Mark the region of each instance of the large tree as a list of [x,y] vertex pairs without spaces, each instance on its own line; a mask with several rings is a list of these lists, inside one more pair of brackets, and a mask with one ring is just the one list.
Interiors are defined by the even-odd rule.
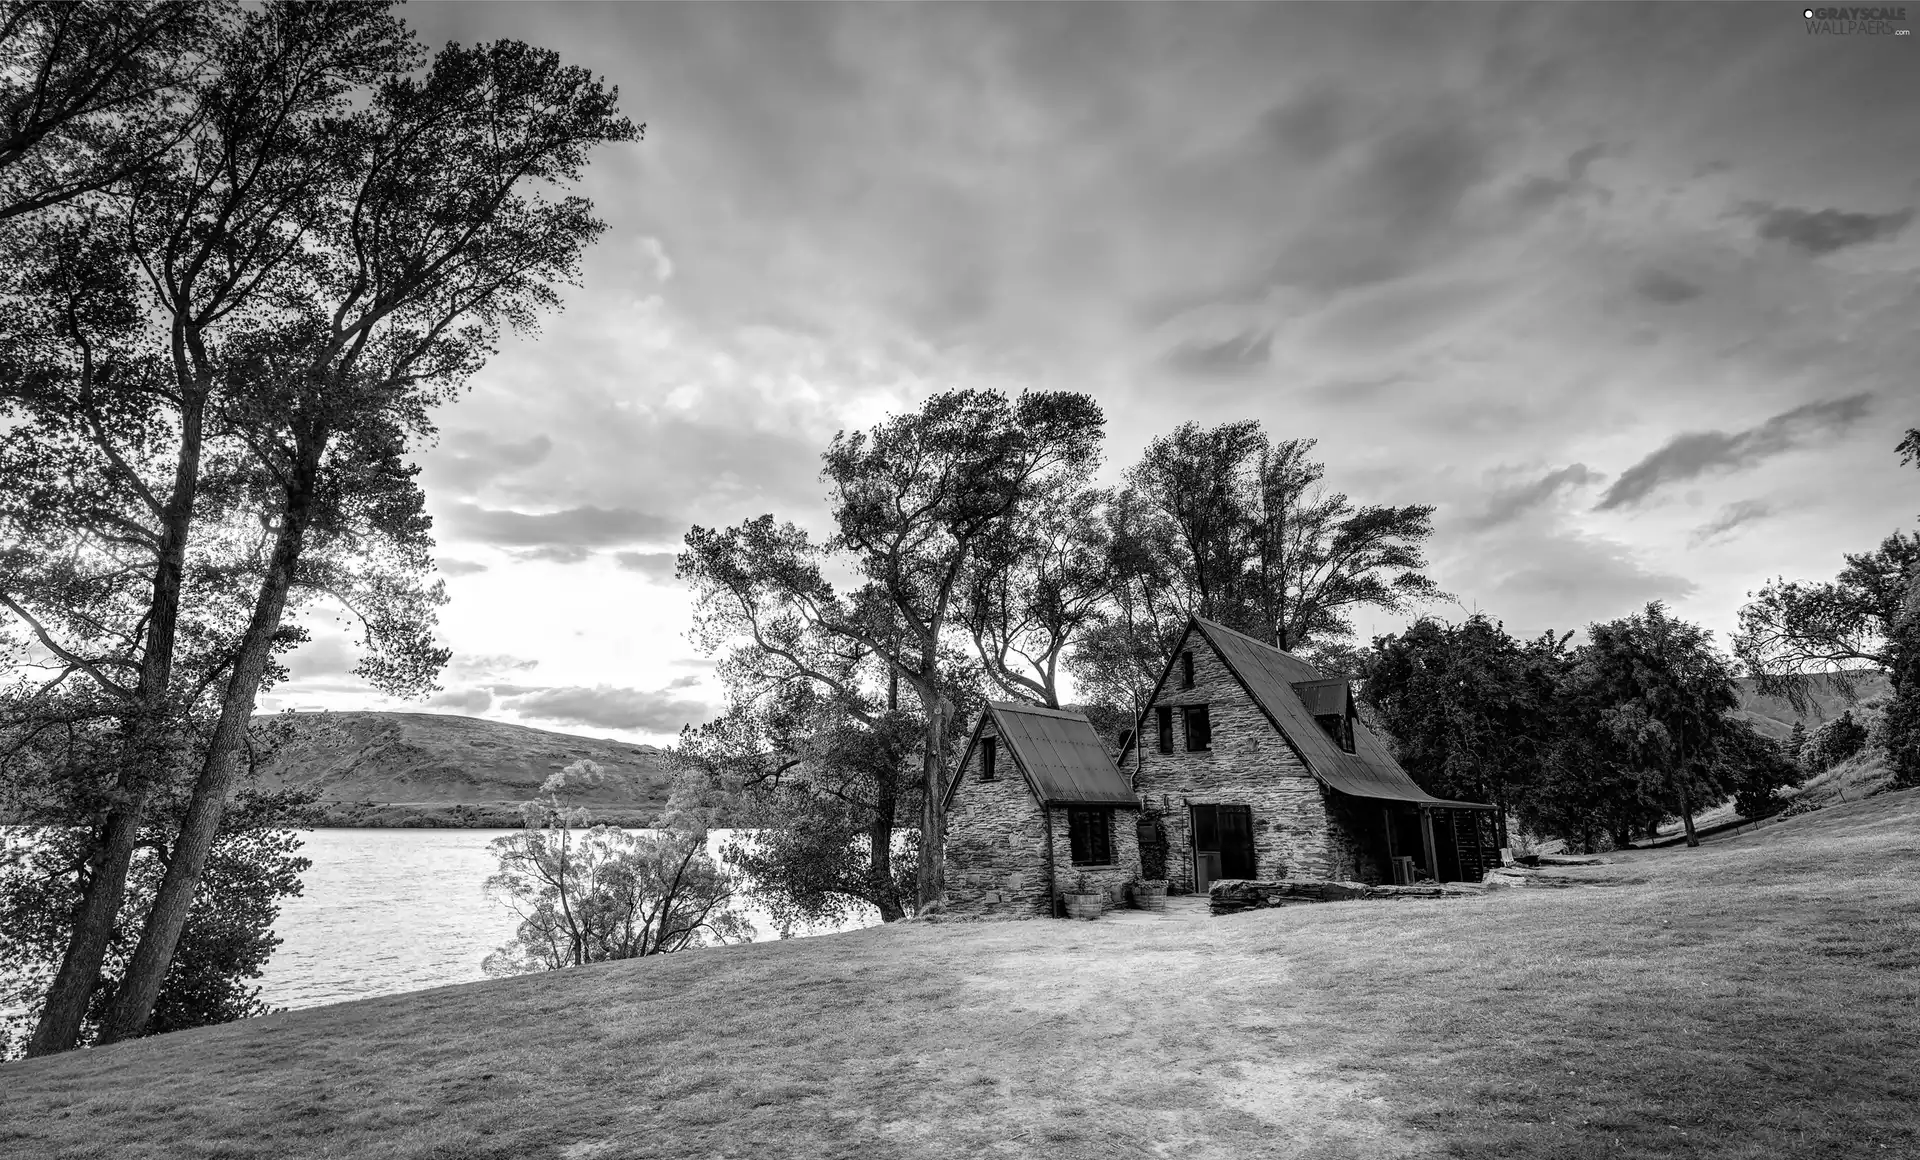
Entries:
[[1508,636],[1501,625],[1477,613],[1458,625],[1423,617],[1403,633],[1377,638],[1362,671],[1361,702],[1373,708],[1394,744],[1397,758],[1421,786],[1440,797],[1493,802],[1498,808],[1503,837],[1507,812],[1526,796],[1555,739],[1556,727],[1551,706],[1551,690],[1568,636],[1547,634],[1525,646]]
[[[428,527],[407,452],[432,431],[427,413],[480,365],[500,328],[533,323],[600,226],[583,200],[541,193],[573,182],[588,146],[634,135],[599,82],[526,45],[448,46],[430,64],[384,3],[274,4],[223,14],[203,69],[187,87],[187,124],[169,152],[71,219],[80,243],[53,255],[54,280],[76,303],[22,347],[37,372],[9,394],[26,423],[7,434],[13,462],[61,464],[11,493],[10,507],[90,551],[26,553],[0,579],[8,607],[41,647],[126,702],[127,742],[67,951],[31,1045],[35,1053],[70,1047],[93,991],[148,800],[174,770],[192,779],[192,799],[104,1034],[109,1039],[141,1032],[191,908],[233,779],[257,692],[279,653],[303,639],[288,613],[323,596],[359,615],[368,649],[361,672],[391,691],[427,688],[445,655],[430,644],[438,587],[431,582]],[[186,751],[167,743],[180,712],[210,698],[214,727]],[[103,599],[139,570],[153,576],[149,598],[103,617]],[[132,309],[108,314],[91,304],[122,298]]]
[[[896,861],[896,836],[901,819],[919,817],[923,782],[916,761],[925,726],[911,706],[901,706],[898,680],[872,651],[814,631],[805,639],[787,637],[777,651],[750,644],[735,648],[718,669],[728,691],[728,709],[712,723],[685,731],[674,755],[697,776],[677,783],[676,793],[716,801],[734,826],[755,832],[734,842],[728,856],[752,881],[751,891],[783,927],[844,919],[854,905],[872,906],[884,923],[900,920],[917,907],[913,860]],[[898,852],[917,854],[917,842]]]
[[[1063,478],[1084,473],[1097,458],[1104,419],[1089,396],[1069,393],[1024,393],[1015,400],[993,392],[967,390],[935,394],[917,411],[891,417],[869,431],[839,432],[823,456],[834,535],[817,544],[800,528],[764,516],[724,531],[695,527],[688,534],[678,573],[693,584],[708,639],[733,635],[777,652],[792,633],[818,633],[873,652],[912,691],[923,713],[921,834],[917,896],[922,907],[943,895],[943,777],[956,705],[950,691],[952,637],[960,629],[956,608],[975,555]],[[859,578],[855,587],[844,593],[825,577],[828,565],[846,568]],[[802,656],[787,650],[798,677],[818,678]]]
[[[272,315],[226,339],[224,372],[241,383],[227,395],[227,417],[246,444],[272,546],[260,557],[251,617],[230,661],[218,723],[201,760],[188,810],[140,941],[102,1033],[108,1040],[141,1034],[192,903],[239,764],[258,689],[297,588],[326,596],[355,614],[385,667],[371,676],[390,687],[427,688],[447,654],[432,644],[430,611],[444,597],[415,583],[430,567],[430,526],[407,454],[433,433],[429,409],[448,400],[481,365],[503,328],[527,328],[560,303],[556,287],[576,279],[580,252],[605,229],[583,197],[546,195],[578,182],[591,147],[634,138],[635,127],[616,113],[616,94],[583,69],[563,66],[553,52],[505,40],[484,46],[447,45],[427,63],[407,43],[369,87],[364,107],[345,113],[316,144],[330,148],[332,172],[312,192],[319,210]],[[304,33],[311,18],[304,5],[266,8],[255,33],[266,48]],[[252,148],[271,148],[271,129],[234,118]]]
[[1149,551],[1138,563],[1156,570],[1180,592],[1187,610],[1289,650],[1345,639],[1353,634],[1352,613],[1365,607],[1394,612],[1445,595],[1419,570],[1426,565],[1421,545],[1431,536],[1432,506],[1354,505],[1347,496],[1323,486],[1324,467],[1309,458],[1316,441],[1301,438],[1272,442],[1255,421],[1239,421],[1208,429],[1190,422],[1153,441],[1125,478],[1141,510],[1167,522],[1173,534],[1145,530],[1138,543]]
[[1672,616],[1660,602],[1651,602],[1642,613],[1591,627],[1583,661],[1585,679],[1601,704],[1600,715],[1607,730],[1631,753],[1640,768],[1658,773],[1682,821],[1689,847],[1698,845],[1693,818],[1698,809],[1724,796],[1715,759],[1736,729],[1729,714],[1739,706],[1732,663],[1711,646],[1711,632]]
[[1764,694],[1786,697],[1797,711],[1805,712],[1813,679],[1820,675],[1847,698],[1855,696],[1861,674],[1891,668],[1890,641],[1907,595],[1920,580],[1920,536],[1895,531],[1871,552],[1845,555],[1845,566],[1833,581],[1817,583],[1776,579],[1752,595],[1739,614],[1739,630],[1734,639],[1734,650]]

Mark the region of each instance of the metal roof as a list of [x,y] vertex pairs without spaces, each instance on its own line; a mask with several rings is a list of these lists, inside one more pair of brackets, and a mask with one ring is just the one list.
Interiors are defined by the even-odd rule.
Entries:
[[1312,774],[1329,787],[1352,796],[1451,808],[1492,809],[1489,805],[1438,799],[1420,788],[1392,756],[1384,744],[1357,719],[1353,723],[1356,753],[1348,754],[1317,722],[1302,696],[1303,691],[1319,704],[1332,687],[1344,687],[1344,682],[1328,678],[1306,662],[1275,647],[1215,623],[1193,617],[1188,632],[1198,631],[1212,646],[1276,727],[1286,737]]
[[[1044,804],[1138,806],[1138,799],[1089,721],[1082,715],[1013,702],[990,702],[982,726],[990,715],[1007,752],[1011,754],[1037,798]],[[979,725],[967,750],[979,741]],[[947,794],[950,800],[959,783],[957,778]],[[961,770],[967,768],[963,756]]]

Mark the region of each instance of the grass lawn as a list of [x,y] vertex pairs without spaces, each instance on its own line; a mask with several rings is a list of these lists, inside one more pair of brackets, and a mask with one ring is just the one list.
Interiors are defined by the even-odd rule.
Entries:
[[1705,846],[1629,853],[1611,865],[1566,871],[1594,885],[1505,891],[1463,900],[1307,905],[1189,923],[921,923],[495,981],[325,1007],[0,1068],[0,1155],[31,1157],[1049,1157],[1561,1157],[1920,1157],[1920,790],[1835,807]]

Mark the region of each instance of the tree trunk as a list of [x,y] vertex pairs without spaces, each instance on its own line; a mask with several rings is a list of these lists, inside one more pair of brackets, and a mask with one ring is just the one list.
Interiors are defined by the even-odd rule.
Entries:
[[1684,738],[1684,729],[1677,732],[1678,740],[1679,765],[1677,771],[1683,826],[1688,847],[1698,847],[1700,843],[1694,825],[1691,779],[1685,755]]
[[135,693],[134,719],[117,785],[118,801],[108,816],[103,843],[91,860],[89,877],[73,919],[69,941],[24,1054],[31,1057],[70,1050],[76,1045],[125,894],[126,879],[171,725],[168,700],[186,553],[197,489],[203,434],[204,393],[183,406],[181,438],[173,490],[162,516],[148,616],[148,633]]
[[218,720],[204,756],[186,816],[124,980],[102,1026],[101,1042],[114,1042],[143,1034],[194,900],[209,851],[216,838],[244,745],[261,680],[272,657],[272,640],[280,625],[312,512],[324,439],[302,449],[289,480],[273,554],[233,665]]
[[951,707],[937,689],[930,689],[923,757],[924,794],[921,830],[921,846],[917,887],[919,907],[923,910],[944,899],[944,803],[941,799],[947,719]]
[[905,917],[904,909],[895,893],[891,860],[891,842],[896,821],[897,801],[894,784],[883,778],[878,787],[874,815],[869,832],[870,846],[869,892],[879,912],[883,923],[899,921]]

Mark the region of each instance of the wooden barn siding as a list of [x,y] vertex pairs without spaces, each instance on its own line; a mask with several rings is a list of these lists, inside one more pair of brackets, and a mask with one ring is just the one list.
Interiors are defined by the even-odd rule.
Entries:
[[[1168,841],[1168,879],[1173,891],[1193,891],[1194,873],[1187,804],[1243,803],[1251,806],[1257,877],[1376,881],[1379,875],[1337,816],[1349,811],[1307,770],[1202,635],[1190,632],[1181,645],[1194,651],[1195,687],[1180,689],[1181,667],[1177,658],[1152,704],[1175,706],[1172,754],[1158,753],[1157,718],[1149,711],[1142,734],[1143,748],[1136,788],[1149,808],[1160,810]],[[1211,750],[1187,752],[1183,717],[1178,705],[1209,704]],[[1133,774],[1133,756],[1129,753],[1125,772]]]
[[[957,913],[1051,914],[1047,875],[1047,833],[1045,817],[1004,745],[999,746],[994,780],[980,779],[983,744],[975,744],[948,812],[946,829],[947,909]],[[991,719],[981,733],[981,739],[996,736]]]

